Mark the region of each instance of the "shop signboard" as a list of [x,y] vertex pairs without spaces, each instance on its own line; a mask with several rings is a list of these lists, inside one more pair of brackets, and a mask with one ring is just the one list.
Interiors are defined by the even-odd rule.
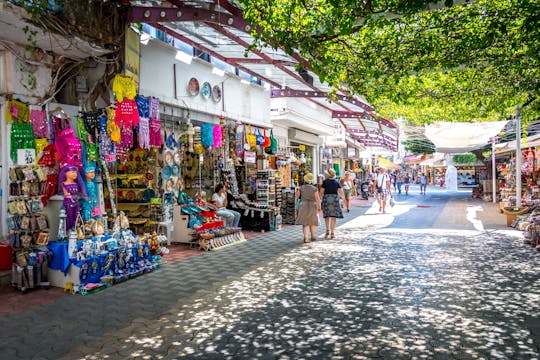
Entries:
[[35,164],[36,160],[36,153],[35,149],[17,149],[17,165],[31,165]]
[[245,152],[244,153],[244,162],[247,163],[256,163],[256,152],[251,152],[247,151]]

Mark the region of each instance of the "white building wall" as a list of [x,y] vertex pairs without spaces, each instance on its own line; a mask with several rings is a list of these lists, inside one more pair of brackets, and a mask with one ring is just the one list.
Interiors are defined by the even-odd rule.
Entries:
[[[19,100],[32,104],[34,104],[39,101],[44,101],[46,93],[50,86],[51,82],[51,69],[37,63],[34,65],[20,60],[18,56],[0,45],[0,74],[0,95],[11,94]],[[24,48],[16,47],[13,49],[18,52],[24,52]]]
[[271,116],[272,122],[289,128],[295,128],[318,135],[332,135],[334,132],[332,116],[331,112],[323,108],[308,100],[301,98],[275,98],[271,100]]
[[[163,102],[180,108],[184,108],[218,117],[223,115],[227,118],[264,127],[270,127],[270,93],[262,87],[254,84],[245,84],[240,82],[240,78],[233,74],[227,73],[222,77],[212,73],[213,65],[200,59],[193,59],[192,64],[186,64],[175,59],[176,49],[157,40],[152,40],[146,45],[141,45],[140,86],[140,95],[157,97]],[[211,86],[218,85],[223,89],[221,102],[215,102],[211,99],[204,99],[200,93],[195,96],[191,96],[188,91],[188,83],[191,78],[196,78],[201,88],[204,82],[209,82]],[[175,89],[174,65],[176,63],[176,87]]]

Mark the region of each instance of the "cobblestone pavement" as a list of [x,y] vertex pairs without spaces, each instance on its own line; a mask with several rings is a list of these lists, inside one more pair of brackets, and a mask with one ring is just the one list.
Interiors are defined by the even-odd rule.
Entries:
[[474,199],[465,193],[447,193],[434,190],[426,195],[396,196],[397,204],[388,214],[378,214],[378,206],[355,207],[341,222],[335,240],[321,240],[303,245],[300,227],[292,227],[228,248],[166,265],[160,270],[93,295],[66,297],[54,303],[13,316],[0,318],[2,351],[0,358],[13,359],[133,359],[423,359],[539,359],[540,335],[540,286],[538,272],[540,258],[537,252],[524,245],[519,232],[504,228],[505,220],[493,205]]

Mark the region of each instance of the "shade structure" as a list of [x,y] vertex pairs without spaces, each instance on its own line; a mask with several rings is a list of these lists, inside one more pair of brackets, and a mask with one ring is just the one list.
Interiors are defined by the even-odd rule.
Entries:
[[378,159],[379,168],[380,167],[386,169],[398,169],[402,168],[400,166],[385,158],[382,157]]
[[507,123],[507,121],[500,121],[496,122],[466,123],[438,122],[425,126],[425,136],[435,145],[437,152],[452,153],[462,153],[478,149],[490,143],[490,139],[499,134]]

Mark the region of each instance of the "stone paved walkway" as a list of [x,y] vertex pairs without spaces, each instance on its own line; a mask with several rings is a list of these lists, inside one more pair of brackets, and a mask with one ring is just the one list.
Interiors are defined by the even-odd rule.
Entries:
[[356,207],[342,220],[335,240],[323,240],[303,245],[300,227],[293,227],[228,248],[166,265],[160,270],[90,296],[73,296],[12,316],[0,318],[2,359],[133,359],[432,359],[539,359],[540,319],[539,254],[523,244],[520,233],[501,226],[505,221],[493,205],[468,197],[466,193],[447,194],[439,191],[423,196],[396,197],[397,205],[386,215],[378,214],[378,207]]

